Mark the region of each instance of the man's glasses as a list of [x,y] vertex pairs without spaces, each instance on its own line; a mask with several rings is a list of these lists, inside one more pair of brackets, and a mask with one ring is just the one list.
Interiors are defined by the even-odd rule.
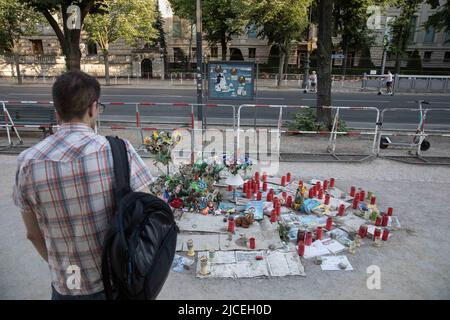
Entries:
[[97,101],[97,106],[99,110],[98,109],[99,114],[102,114],[106,108],[106,106],[104,104]]

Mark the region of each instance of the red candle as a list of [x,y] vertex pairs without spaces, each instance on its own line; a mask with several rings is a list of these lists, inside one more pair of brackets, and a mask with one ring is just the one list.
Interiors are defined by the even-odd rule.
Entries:
[[358,233],[361,238],[365,238],[367,234],[367,226],[365,225],[361,225],[359,229]]
[[283,176],[281,178],[281,185],[284,186],[286,185],[286,178],[287,177]]
[[393,212],[393,208],[391,207],[389,207],[387,213],[388,216],[392,216]]
[[350,190],[350,196],[353,197],[355,196],[356,188],[355,186],[352,186]]
[[380,216],[378,216],[376,217],[375,226],[381,226],[382,224],[382,217]]
[[376,201],[376,197],[374,196],[372,196],[370,203],[371,205],[375,205]]
[[322,227],[317,227],[316,232],[316,240],[321,240],[323,236],[323,232]]
[[251,199],[252,196],[252,192],[251,192],[250,188],[248,188],[246,194],[247,199]]
[[383,231],[382,238],[383,241],[387,241],[389,236],[389,231],[388,229],[384,229]]
[[335,178],[330,178],[330,188],[334,188],[335,184]]
[[321,189],[321,185],[320,181],[317,181],[315,185],[316,186],[316,190],[320,190]]
[[286,200],[286,207],[289,207],[289,209],[292,205],[292,196],[288,196]]
[[273,200],[273,206],[276,207],[277,206],[279,202],[278,197],[274,197]]
[[321,189],[319,189],[318,195],[318,199],[323,199],[323,190]]
[[299,179],[298,186],[300,189],[300,191],[303,187],[303,182],[304,181],[300,180]]
[[328,217],[326,223],[326,230],[331,231],[332,227],[332,217]]
[[263,171],[262,180],[264,182],[266,182],[267,178],[267,174],[264,172]]
[[263,182],[263,186],[262,189],[263,187],[263,192],[266,192],[267,190],[267,183],[265,182]]
[[257,199],[259,202],[262,198],[262,194],[263,193],[259,192],[257,194]]
[[375,241],[376,238],[380,238],[381,236],[381,228],[375,228],[373,239]]
[[366,201],[365,200],[365,191],[363,190],[360,191],[360,196],[359,200],[362,202]]
[[258,181],[260,176],[259,172],[257,172],[259,171],[255,172],[255,180]]
[[256,182],[256,191],[259,191],[260,189],[260,182],[258,179]]
[[382,217],[382,224],[380,224],[384,227],[387,227],[388,226],[389,216],[386,214],[385,213]]
[[325,205],[329,205],[330,201],[330,194],[326,194],[325,197],[324,205],[325,203]]
[[323,183],[323,189],[326,190],[328,189],[328,180],[325,180]]
[[340,216],[344,216],[345,212],[345,205],[343,204],[342,203],[339,207],[338,211],[338,215]]
[[243,187],[243,193],[246,193],[247,192],[247,188],[248,188],[247,182],[244,182]]
[[268,191],[273,195],[274,195],[274,189],[272,188]]
[[308,196],[308,198],[313,198],[314,197],[313,193],[313,189],[311,189],[313,188],[309,189]]
[[249,240],[250,245],[250,249],[255,249],[256,244],[255,243],[255,238],[253,237],[252,236]]
[[275,208],[276,215],[279,216],[280,214],[280,205],[278,204]]
[[228,232],[233,233],[235,232],[235,222],[233,217],[230,217],[228,220]]
[[277,217],[276,210],[272,210],[271,213],[270,218],[270,222],[274,223],[275,221],[276,223]]
[[291,180],[291,174],[289,171],[286,176],[287,183],[288,182],[292,181]]
[[299,256],[303,256],[304,254],[305,249],[305,245],[304,241],[299,241],[298,246],[298,254]]
[[268,192],[267,194],[266,201],[268,202],[272,201],[273,197],[272,193]]
[[282,196],[285,200],[287,196],[287,192],[284,191],[282,192]]
[[353,200],[352,208],[355,209],[359,208],[358,207],[358,203],[359,203],[358,197],[355,197]]
[[305,244],[306,246],[310,246],[312,243],[312,232],[309,232],[309,230],[306,234]]
[[229,192],[233,191],[233,187],[230,185],[228,185],[228,190]]

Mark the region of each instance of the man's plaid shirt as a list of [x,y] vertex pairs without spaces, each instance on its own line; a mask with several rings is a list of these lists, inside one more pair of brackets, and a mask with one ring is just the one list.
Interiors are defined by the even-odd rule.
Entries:
[[[103,240],[114,211],[113,187],[114,177],[112,153],[107,139],[97,134],[85,124],[78,123],[74,124],[63,124],[55,134],[21,153],[18,158],[18,165],[13,195],[14,202],[26,214],[35,213],[44,237],[48,252],[48,260],[51,273],[52,284],[59,293],[69,295],[83,295],[92,294],[103,290],[101,275],[101,255]],[[129,142],[126,141],[130,166],[131,187],[136,192],[151,184],[152,178],[149,170]],[[80,289],[69,289],[66,282],[72,274],[70,266],[79,268],[81,284]]]

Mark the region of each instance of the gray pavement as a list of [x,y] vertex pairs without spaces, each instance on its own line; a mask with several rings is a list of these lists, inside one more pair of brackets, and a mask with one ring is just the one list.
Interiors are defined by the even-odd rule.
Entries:
[[[310,262],[305,262],[306,278],[298,277],[224,280],[218,279],[196,279],[192,272],[181,274],[172,271],[159,297],[163,299],[247,299],[450,299],[450,242],[449,238],[450,222],[447,211],[450,194],[450,168],[441,166],[427,167],[404,164],[378,159],[371,162],[358,164],[320,163],[281,163],[281,172],[291,171],[296,178],[335,178],[337,187],[348,190],[353,184],[375,193],[382,209],[392,206],[403,227],[381,248],[374,248],[367,243],[353,256],[348,256],[355,270],[351,272],[322,272],[319,267]],[[25,232],[18,209],[12,205],[11,190],[14,178],[16,156],[0,155],[2,166],[0,173],[0,201],[3,213],[0,217],[0,299],[48,299],[50,295],[49,276],[48,268],[25,238]],[[381,290],[369,290],[366,285],[367,267],[375,264],[381,268]],[[149,158],[145,162],[157,173]]]

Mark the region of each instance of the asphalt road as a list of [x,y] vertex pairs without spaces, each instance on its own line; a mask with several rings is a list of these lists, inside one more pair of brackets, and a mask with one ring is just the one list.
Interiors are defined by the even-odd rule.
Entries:
[[[430,102],[429,108],[438,109],[429,113],[427,117],[427,128],[432,129],[450,129],[450,111],[445,112],[439,109],[450,109],[450,95],[422,95],[400,94],[393,96],[383,95],[379,96],[375,93],[356,93],[333,93],[332,100],[332,105],[339,106],[377,107],[381,109],[388,108],[417,108],[416,100],[426,100]],[[155,88],[103,87],[101,101],[106,102],[128,102],[132,104],[117,106],[108,106],[103,116],[103,120],[134,121],[135,116],[136,102],[178,102],[197,103],[196,91],[192,89],[180,89],[176,88],[164,89]],[[233,105],[245,104],[298,105],[316,106],[316,94],[305,94],[299,90],[268,90],[260,89],[255,101],[221,101],[209,100],[203,102]],[[190,123],[190,108],[175,106],[140,106],[140,112],[143,122],[174,123]],[[0,86],[0,100],[51,100],[51,87],[24,86]],[[243,123],[253,124],[255,116],[258,124],[263,125],[276,124],[279,116],[279,108],[264,108],[256,108],[248,108],[242,111]],[[386,127],[409,129],[416,127],[419,116],[418,112],[404,111],[386,112],[384,123]],[[358,128],[369,127],[375,124],[376,115],[375,111],[355,111],[342,111],[341,116],[350,126]],[[223,107],[206,108],[207,121],[211,124],[231,124],[232,110],[228,105]],[[290,120],[298,109],[283,112],[283,120]]]

